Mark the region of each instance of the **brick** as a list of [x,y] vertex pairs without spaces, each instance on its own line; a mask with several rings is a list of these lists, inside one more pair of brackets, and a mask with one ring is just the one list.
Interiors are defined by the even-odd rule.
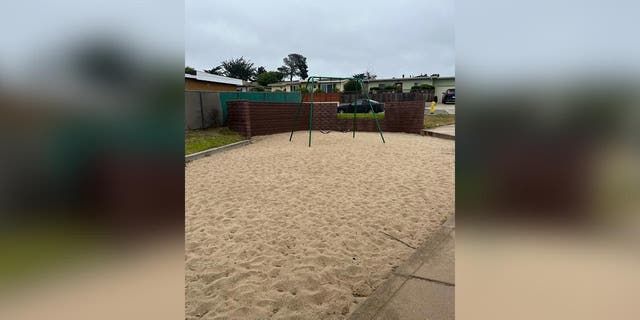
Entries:
[[[245,100],[228,101],[229,113],[229,127],[249,139],[253,135],[263,135],[291,131],[296,113],[300,104],[296,103],[270,102],[250,102]],[[385,119],[378,119],[382,131],[420,133],[423,125],[424,109],[424,101],[406,101],[402,102],[386,102]],[[336,103],[314,102],[313,109],[313,128],[318,129],[339,131],[352,128],[354,122],[350,119],[336,119]],[[310,103],[303,103],[300,112],[296,130],[308,130],[309,124]],[[378,131],[374,119],[356,119],[356,131]]]

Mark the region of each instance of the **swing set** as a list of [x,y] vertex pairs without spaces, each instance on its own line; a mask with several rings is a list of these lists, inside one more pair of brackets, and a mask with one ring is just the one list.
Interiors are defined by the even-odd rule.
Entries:
[[[309,139],[308,146],[311,147],[311,141],[313,125],[314,92],[316,79],[318,83],[323,80],[352,80],[359,84],[360,92],[364,91],[364,94],[368,103],[379,133],[383,143],[386,143],[379,123],[368,93],[365,89],[364,83],[362,79],[358,78],[324,77],[326,76],[310,76],[307,80],[306,87],[309,88],[309,83],[311,83],[310,96],[309,128]],[[289,141],[292,141],[293,136],[303,104],[303,96],[298,106]],[[356,114],[357,109],[355,106],[357,99],[354,102],[353,123],[352,131],[353,133],[353,138],[355,138],[356,128]]]

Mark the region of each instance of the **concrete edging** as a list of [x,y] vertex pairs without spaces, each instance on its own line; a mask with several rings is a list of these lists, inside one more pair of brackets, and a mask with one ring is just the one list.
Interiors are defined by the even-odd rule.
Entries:
[[416,272],[427,259],[437,251],[442,249],[442,244],[446,239],[455,227],[455,213],[448,217],[442,225],[404,262],[389,274],[389,278],[378,287],[349,317],[350,320],[368,320],[375,319],[383,308],[394,296],[407,281],[411,279],[411,275]]
[[185,163],[205,157],[220,152],[225,151],[246,145],[250,144],[252,140],[243,140],[241,141],[226,145],[198,152],[185,156]]
[[445,139],[451,140],[455,140],[455,136],[454,136],[447,134],[431,131],[432,130],[423,129],[422,134],[424,136],[428,136]]

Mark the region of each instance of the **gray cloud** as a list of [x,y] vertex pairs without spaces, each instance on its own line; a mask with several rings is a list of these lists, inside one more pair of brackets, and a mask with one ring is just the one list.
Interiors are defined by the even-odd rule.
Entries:
[[380,1],[330,1],[317,2],[297,1],[256,1],[228,2],[186,1],[185,14],[185,64],[200,69],[207,69],[217,65],[223,60],[243,56],[251,60],[257,66],[264,66],[269,70],[274,70],[282,64],[282,58],[291,53],[299,53],[307,57],[310,75],[347,76],[368,70],[382,77],[394,77],[414,75],[422,73],[439,73],[443,76],[454,75],[455,67],[453,0],[414,1],[408,0]]

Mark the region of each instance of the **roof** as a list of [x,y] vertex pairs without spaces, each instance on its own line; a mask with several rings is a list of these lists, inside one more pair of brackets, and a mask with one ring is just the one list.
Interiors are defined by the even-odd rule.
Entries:
[[234,78],[227,77],[211,74],[201,71],[196,71],[196,75],[185,74],[185,78],[193,79],[200,81],[220,83],[229,84],[240,86],[244,85],[243,84],[243,80]]
[[[394,78],[387,78],[363,80],[366,82],[388,82],[392,81],[413,80],[448,80],[455,79],[455,76],[443,76],[439,77],[433,77],[435,78],[427,77],[416,77]],[[298,85],[302,83],[306,83],[306,81],[295,80],[293,81],[287,81],[269,84],[268,86],[275,86],[294,85]],[[315,83],[333,83],[347,81],[345,80],[323,80]]]
[[[273,83],[267,85],[270,86],[277,86],[292,85],[296,85],[305,84],[308,82],[305,80],[295,80],[293,81],[288,81]],[[347,80],[323,80],[319,81],[314,81],[314,83],[338,83],[346,81]]]

